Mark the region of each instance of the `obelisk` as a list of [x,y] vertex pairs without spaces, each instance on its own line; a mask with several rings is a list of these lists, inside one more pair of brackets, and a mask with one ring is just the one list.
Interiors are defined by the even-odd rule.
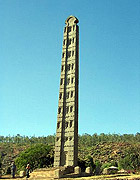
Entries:
[[65,166],[71,166],[75,167],[77,165],[78,157],[78,95],[79,73],[79,26],[76,24],[79,22],[77,18],[73,16],[69,16],[66,20],[65,22],[66,26],[64,27],[63,46],[62,52],[61,71],[60,81],[59,100],[58,108],[57,123],[55,145],[54,167]]

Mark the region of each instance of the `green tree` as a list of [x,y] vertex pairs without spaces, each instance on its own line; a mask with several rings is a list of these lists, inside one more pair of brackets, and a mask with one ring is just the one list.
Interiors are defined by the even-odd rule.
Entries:
[[49,167],[53,165],[54,154],[52,146],[51,146],[44,144],[35,144],[37,145],[33,145],[29,148],[23,152],[19,154],[20,155],[16,158],[15,162],[18,170],[25,169],[26,165],[29,163],[31,167],[31,169],[41,168],[45,167]]
[[1,176],[2,164],[2,160],[0,156],[0,176]]
[[130,148],[128,148],[125,152],[125,157],[120,159],[119,162],[119,169],[123,168],[128,170],[132,169],[130,170],[139,170],[140,168],[140,150],[139,146],[134,146]]
[[86,161],[86,167],[91,167],[92,169],[96,166],[95,165],[93,161],[93,158],[89,155],[88,154]]
[[107,162],[109,163],[104,163],[101,167],[102,170],[106,168],[108,168],[112,166],[111,162]]
[[95,163],[95,167],[94,171],[95,175],[97,175],[101,174],[102,170],[102,163],[100,161],[96,160]]

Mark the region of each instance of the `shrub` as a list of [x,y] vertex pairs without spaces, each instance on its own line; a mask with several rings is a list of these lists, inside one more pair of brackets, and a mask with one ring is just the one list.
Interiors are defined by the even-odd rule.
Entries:
[[6,174],[11,174],[11,167],[8,167],[6,171]]
[[1,170],[2,164],[2,160],[0,156],[0,177],[2,174],[2,168]]
[[101,174],[102,170],[101,166],[102,168],[102,163],[101,162],[97,160],[96,162],[95,160],[95,167],[94,174],[97,175]]
[[111,167],[112,165],[109,161],[108,163],[104,163],[101,167],[103,169]]
[[125,157],[120,159],[119,162],[119,169],[123,168],[124,169],[128,170],[132,170],[136,169],[134,170],[139,170],[140,166],[140,153],[138,147],[136,146],[137,147],[132,147],[126,150],[125,155]]
[[30,165],[32,170],[37,168],[41,168],[48,167],[53,165],[54,158],[54,154],[53,149],[51,146],[44,144],[35,144],[37,145],[32,145],[31,147],[19,154],[19,155],[16,159],[15,161],[18,171],[21,170],[25,170],[26,167],[29,162]]

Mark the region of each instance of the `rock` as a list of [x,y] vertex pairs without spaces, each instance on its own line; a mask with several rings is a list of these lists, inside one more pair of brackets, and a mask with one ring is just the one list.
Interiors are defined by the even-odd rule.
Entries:
[[81,172],[81,168],[78,166],[77,165],[74,169],[74,173],[76,174],[80,174]]
[[91,167],[87,167],[85,171],[87,174],[91,174],[92,170],[91,171]]
[[59,178],[58,179],[62,177],[63,175],[62,171],[60,169],[56,169],[55,172],[55,178]]
[[26,174],[25,171],[20,171],[19,175],[22,179],[23,176],[24,178]]

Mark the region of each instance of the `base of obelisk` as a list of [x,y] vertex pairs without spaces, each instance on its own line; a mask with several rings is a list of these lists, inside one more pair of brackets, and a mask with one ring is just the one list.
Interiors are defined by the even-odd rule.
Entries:
[[91,175],[91,171],[89,171],[81,172],[81,168],[79,166],[73,167],[66,167],[62,166],[64,167],[59,167],[47,168],[37,169],[33,171],[30,175],[30,178],[29,179],[37,180],[40,179],[49,179],[54,180],[52,179],[67,178],[74,178],[83,176],[87,176]]

